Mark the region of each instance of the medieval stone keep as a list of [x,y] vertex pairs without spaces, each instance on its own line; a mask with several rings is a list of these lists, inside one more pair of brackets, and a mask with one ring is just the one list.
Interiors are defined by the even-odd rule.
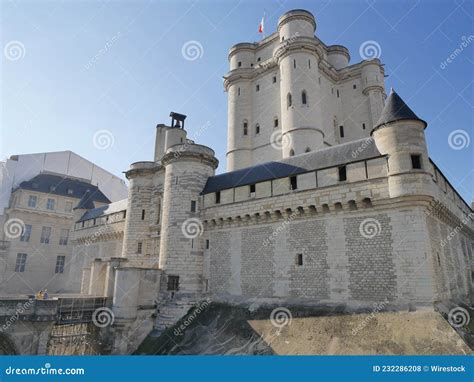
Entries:
[[208,298],[221,301],[255,303],[262,300],[289,301],[304,303],[340,303],[371,306],[375,302],[387,301],[396,306],[431,305],[437,301],[460,299],[472,294],[472,243],[474,239],[473,213],[429,157],[424,132],[427,126],[392,89],[386,98],[383,66],[378,59],[349,64],[349,51],[343,46],[327,46],[315,36],[316,23],[312,13],[295,9],[280,17],[277,32],[257,43],[244,43],[233,46],[229,52],[230,70],[225,77],[224,86],[228,94],[228,172],[215,176],[218,162],[212,149],[189,140],[184,125],[186,116],[173,112],[171,125],[157,125],[155,155],[151,161],[133,163],[126,173],[129,183],[128,199],[98,207],[87,194],[75,208],[74,247],[66,291],[113,298],[112,352],[123,353],[133,350],[153,328],[159,332],[182,317],[191,305]]

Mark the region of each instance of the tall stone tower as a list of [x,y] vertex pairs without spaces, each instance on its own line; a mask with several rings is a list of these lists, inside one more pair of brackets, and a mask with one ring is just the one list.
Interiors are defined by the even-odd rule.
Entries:
[[323,147],[324,133],[318,125],[318,118],[321,114],[320,106],[322,95],[319,86],[311,86],[317,84],[319,76],[318,64],[319,60],[318,53],[318,46],[314,36],[316,25],[313,15],[303,10],[294,10],[281,16],[278,23],[278,30],[280,42],[273,52],[279,68],[280,76],[280,96],[282,131],[282,158],[315,150]]
[[201,236],[203,229],[199,216],[199,196],[208,178],[213,175],[218,163],[213,150],[205,146],[199,145],[186,139],[186,133],[183,128],[180,132],[171,130],[167,132],[167,139],[175,139],[175,143],[169,146],[161,161],[165,169],[165,178],[164,183],[159,266],[165,273],[167,280],[167,289],[172,292],[179,291],[183,293],[197,293],[202,292],[202,286],[204,240]]
[[279,18],[276,32],[256,43],[238,43],[229,50],[230,70],[224,78],[224,86],[228,94],[228,125],[227,170],[231,171],[271,161],[275,161],[359,139],[368,137],[383,108],[384,90],[384,70],[379,58],[374,58],[349,65],[350,57],[348,49],[340,45],[326,45],[315,35],[316,23],[314,16],[309,11],[297,9],[285,13]]

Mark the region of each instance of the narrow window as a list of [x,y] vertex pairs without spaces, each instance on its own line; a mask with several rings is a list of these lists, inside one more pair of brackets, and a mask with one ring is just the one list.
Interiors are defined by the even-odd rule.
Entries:
[[308,62],[308,66],[310,70],[311,68],[311,61],[309,58]]
[[273,80],[272,78],[273,83],[276,83],[277,78],[275,77],[277,76],[273,76]]
[[246,121],[244,121],[243,126],[243,134],[244,136],[248,135],[248,122]]
[[289,153],[290,156],[294,156],[295,154],[294,150],[292,148]]
[[127,210],[123,211],[123,219],[127,218],[126,217],[126,211]]
[[170,276],[172,275],[168,276],[167,286],[167,290],[170,291],[178,291],[179,289],[179,276]]
[[292,105],[292,98],[291,93],[288,93],[287,96],[287,108],[291,107]]
[[412,168],[415,169],[420,169],[422,168],[421,161],[421,155],[416,154],[412,154],[411,156]]
[[340,137],[343,138],[344,136],[344,128],[343,126],[339,126]]
[[296,190],[297,188],[297,178],[296,176],[292,176],[291,178],[290,176],[290,190]]
[[296,257],[296,265],[299,266],[303,266],[303,254],[297,254]]
[[279,125],[279,121],[277,117],[275,117],[274,120],[274,128],[278,127]]
[[250,66],[253,67],[254,65],[252,62]]
[[254,194],[256,191],[256,185],[254,184],[252,184],[249,186],[250,190],[250,194]]
[[357,87],[357,85],[355,84],[353,84],[353,89],[356,89]]
[[37,196],[33,195],[30,195],[28,201],[28,207],[33,208],[35,208],[37,204]]
[[191,202],[191,212],[194,212],[192,213],[196,212],[196,202],[197,201],[193,200]]
[[261,125],[257,124],[256,123],[255,130],[256,135],[258,135],[260,132],[260,126]]
[[240,60],[238,63],[238,67],[241,67],[242,66],[242,62]]
[[258,83],[256,86],[256,90],[258,93],[260,89],[260,85]]
[[305,105],[307,104],[307,96],[306,91],[302,91],[302,104]]
[[40,243],[47,244],[49,244],[51,232],[51,227],[42,226],[42,231],[40,239]]
[[215,204],[220,204],[221,200],[221,195],[220,191],[217,191],[215,194]]
[[307,153],[311,152],[311,150],[308,146],[305,150],[305,153]]
[[209,249],[210,247],[210,243],[209,239],[206,239],[206,249]]
[[321,82],[321,77],[319,77],[318,79],[318,83],[320,86]]
[[31,236],[32,226],[27,224],[25,224],[24,228],[20,237],[20,241],[25,242],[29,242],[30,236]]
[[366,128],[366,126],[364,122],[362,125],[363,130],[367,129]]
[[[59,245],[66,245],[68,244],[69,230],[70,229],[61,229],[59,243]],[[95,220],[94,223],[95,225]]]
[[257,62],[260,62],[261,60],[261,58],[259,56],[257,59]]
[[238,96],[242,95],[241,94],[241,90],[239,86],[238,88]]
[[347,179],[346,166],[341,166],[338,168],[339,180],[340,181],[346,181]]
[[17,256],[15,267],[15,272],[24,272],[25,270],[26,264],[27,254],[22,253],[18,253]]
[[296,59],[294,59],[294,64],[293,62],[294,66],[293,64],[294,68],[296,68]]
[[65,256],[57,256],[55,269],[55,273],[63,273],[64,271],[65,260]]
[[138,242],[137,245],[137,254],[141,254],[142,252],[142,242]]
[[46,209],[49,210],[54,210],[55,208],[55,200],[50,198],[47,199]]
[[191,239],[191,248],[194,248],[194,239]]
[[339,99],[339,90],[337,89],[336,93],[337,91],[337,96]]
[[145,220],[145,211],[143,208],[141,215],[141,220]]

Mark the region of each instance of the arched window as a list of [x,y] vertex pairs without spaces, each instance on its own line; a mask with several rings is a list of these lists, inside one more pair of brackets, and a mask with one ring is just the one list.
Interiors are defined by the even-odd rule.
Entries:
[[294,150],[292,148],[289,153],[290,156],[294,156],[295,154]]
[[311,152],[311,150],[308,146],[305,150],[305,153],[307,153]]
[[307,95],[305,90],[303,90],[302,93],[301,98],[302,96],[302,104],[305,105],[307,104]]
[[288,93],[287,96],[287,108],[291,107],[292,105],[292,97],[291,93]]
[[260,132],[260,125],[257,123],[255,126],[255,132],[257,136]]
[[248,123],[249,122],[245,121],[243,123],[243,134],[244,136],[248,135]]

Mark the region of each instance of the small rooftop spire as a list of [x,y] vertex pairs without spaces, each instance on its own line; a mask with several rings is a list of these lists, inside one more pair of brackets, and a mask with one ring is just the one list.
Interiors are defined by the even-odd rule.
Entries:
[[422,120],[412,111],[395,91],[392,87],[391,90],[381,114],[381,115],[374,128],[372,132],[381,126],[392,122],[404,120],[416,120],[424,123],[426,129],[427,123],[423,120]]
[[73,209],[75,210],[80,209],[90,210],[95,208],[90,190],[86,190],[79,202]]

